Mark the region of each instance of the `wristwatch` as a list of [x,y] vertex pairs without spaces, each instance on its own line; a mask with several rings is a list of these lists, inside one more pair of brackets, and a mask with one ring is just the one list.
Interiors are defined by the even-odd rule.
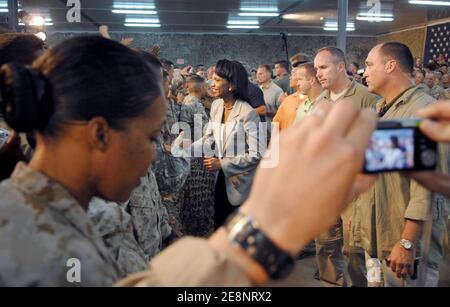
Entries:
[[414,243],[409,240],[405,239],[401,239],[400,242],[399,242],[402,247],[409,251],[413,249],[414,247]]
[[228,238],[232,244],[237,244],[265,269],[271,279],[276,280],[285,278],[291,273],[295,265],[295,258],[288,253],[282,250],[265,235],[253,219],[238,210],[228,218],[225,226],[228,232]]

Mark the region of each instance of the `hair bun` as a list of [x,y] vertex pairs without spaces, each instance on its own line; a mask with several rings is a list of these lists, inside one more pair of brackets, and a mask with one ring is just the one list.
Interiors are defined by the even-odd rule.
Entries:
[[0,108],[5,120],[11,128],[18,132],[30,132],[34,130],[41,130],[45,128],[53,112],[53,105],[50,98],[50,85],[47,79],[38,71],[16,63],[4,64],[0,69]]

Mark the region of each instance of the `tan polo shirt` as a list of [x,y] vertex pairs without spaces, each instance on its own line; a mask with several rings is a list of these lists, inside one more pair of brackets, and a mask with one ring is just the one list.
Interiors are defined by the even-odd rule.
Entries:
[[[363,194],[354,202],[352,232],[353,239],[357,242],[373,257],[383,259],[389,256],[391,249],[401,238],[405,223],[405,219],[420,221],[426,220],[429,203],[429,194],[427,190],[411,179],[402,176],[398,173],[382,173],[375,185],[367,192]],[[434,101],[433,97],[429,96],[422,88],[412,87],[398,97],[381,119],[389,120],[416,117],[417,111]],[[378,112],[386,103],[384,99],[377,104]]]
[[[370,108],[375,108],[376,104],[380,97],[374,94],[369,92],[367,88],[361,84],[353,80],[348,87],[344,94],[335,102],[339,102],[341,99],[346,98],[351,100],[355,105],[361,109]],[[330,94],[329,90],[325,90],[319,97],[316,101],[325,100],[330,100]]]

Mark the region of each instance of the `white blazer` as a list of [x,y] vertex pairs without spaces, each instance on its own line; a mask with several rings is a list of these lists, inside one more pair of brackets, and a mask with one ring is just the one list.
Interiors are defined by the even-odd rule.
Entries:
[[202,138],[192,144],[192,148],[196,153],[203,152],[204,156],[212,156],[212,152],[208,150],[214,148],[214,155],[221,159],[221,167],[225,177],[226,188],[228,199],[232,205],[239,206],[248,198],[255,173],[263,154],[267,147],[266,138],[266,129],[259,126],[260,122],[260,117],[250,105],[243,101],[237,100],[225,124],[222,123],[224,108],[224,102],[221,98],[213,102],[210,114],[210,120]]

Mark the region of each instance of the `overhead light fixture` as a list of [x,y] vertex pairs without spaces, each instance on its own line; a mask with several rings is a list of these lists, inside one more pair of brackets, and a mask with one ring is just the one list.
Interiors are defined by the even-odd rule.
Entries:
[[357,20],[364,21],[381,22],[386,21],[384,22],[389,22],[394,21],[394,18],[392,17],[377,17],[359,16],[359,14],[356,18]]
[[0,12],[3,13],[9,12],[7,8],[0,8]]
[[158,24],[160,22],[158,18],[126,18],[125,21],[127,23],[142,23],[146,24],[147,23]]
[[428,5],[445,6],[450,6],[450,1],[420,1],[410,0],[409,3],[411,4]]
[[45,23],[45,18],[41,16],[33,16],[30,23],[30,26],[43,26]]
[[383,22],[383,21],[387,22],[394,21],[394,18],[392,14],[384,13],[372,13],[362,12],[364,13],[359,13],[356,17],[356,19],[361,21],[378,22]]
[[257,20],[228,20],[228,24],[231,25],[259,25],[259,21]]
[[278,12],[278,8],[276,7],[241,7],[241,11],[259,12]]
[[112,13],[119,14],[134,14],[149,15],[153,15],[157,14],[157,11],[149,10],[134,10],[120,9],[119,9],[112,10]]
[[38,32],[40,33],[37,33],[34,35],[43,41],[46,41],[47,37],[47,35],[43,32]]
[[23,26],[27,25],[28,26],[41,27],[45,25],[46,26],[52,26],[54,25],[53,21],[51,17],[46,17],[34,15],[35,16],[29,15],[21,19],[23,21],[19,22],[19,25]]
[[362,12],[358,14],[359,16],[370,17],[393,17],[393,15],[389,13],[368,13]]
[[151,9],[149,10],[155,9],[155,5],[154,3],[138,2],[114,2],[113,7],[115,9]]
[[237,15],[241,16],[245,16],[262,17],[276,17],[280,15],[279,13],[273,13],[255,12],[253,13],[251,12],[247,13],[240,13]]
[[[327,21],[324,26],[324,30],[327,31],[338,31],[338,23],[335,21]],[[355,26],[354,22],[348,22],[346,27],[346,31],[351,31],[349,32],[355,31]]]
[[232,29],[258,29],[261,27],[258,25],[228,25],[227,28]]
[[158,28],[162,26],[160,24],[150,23],[125,23],[125,26],[128,27],[147,27]]
[[298,19],[298,15],[296,14],[285,14],[287,15],[283,15],[282,18],[288,20],[293,20]]

